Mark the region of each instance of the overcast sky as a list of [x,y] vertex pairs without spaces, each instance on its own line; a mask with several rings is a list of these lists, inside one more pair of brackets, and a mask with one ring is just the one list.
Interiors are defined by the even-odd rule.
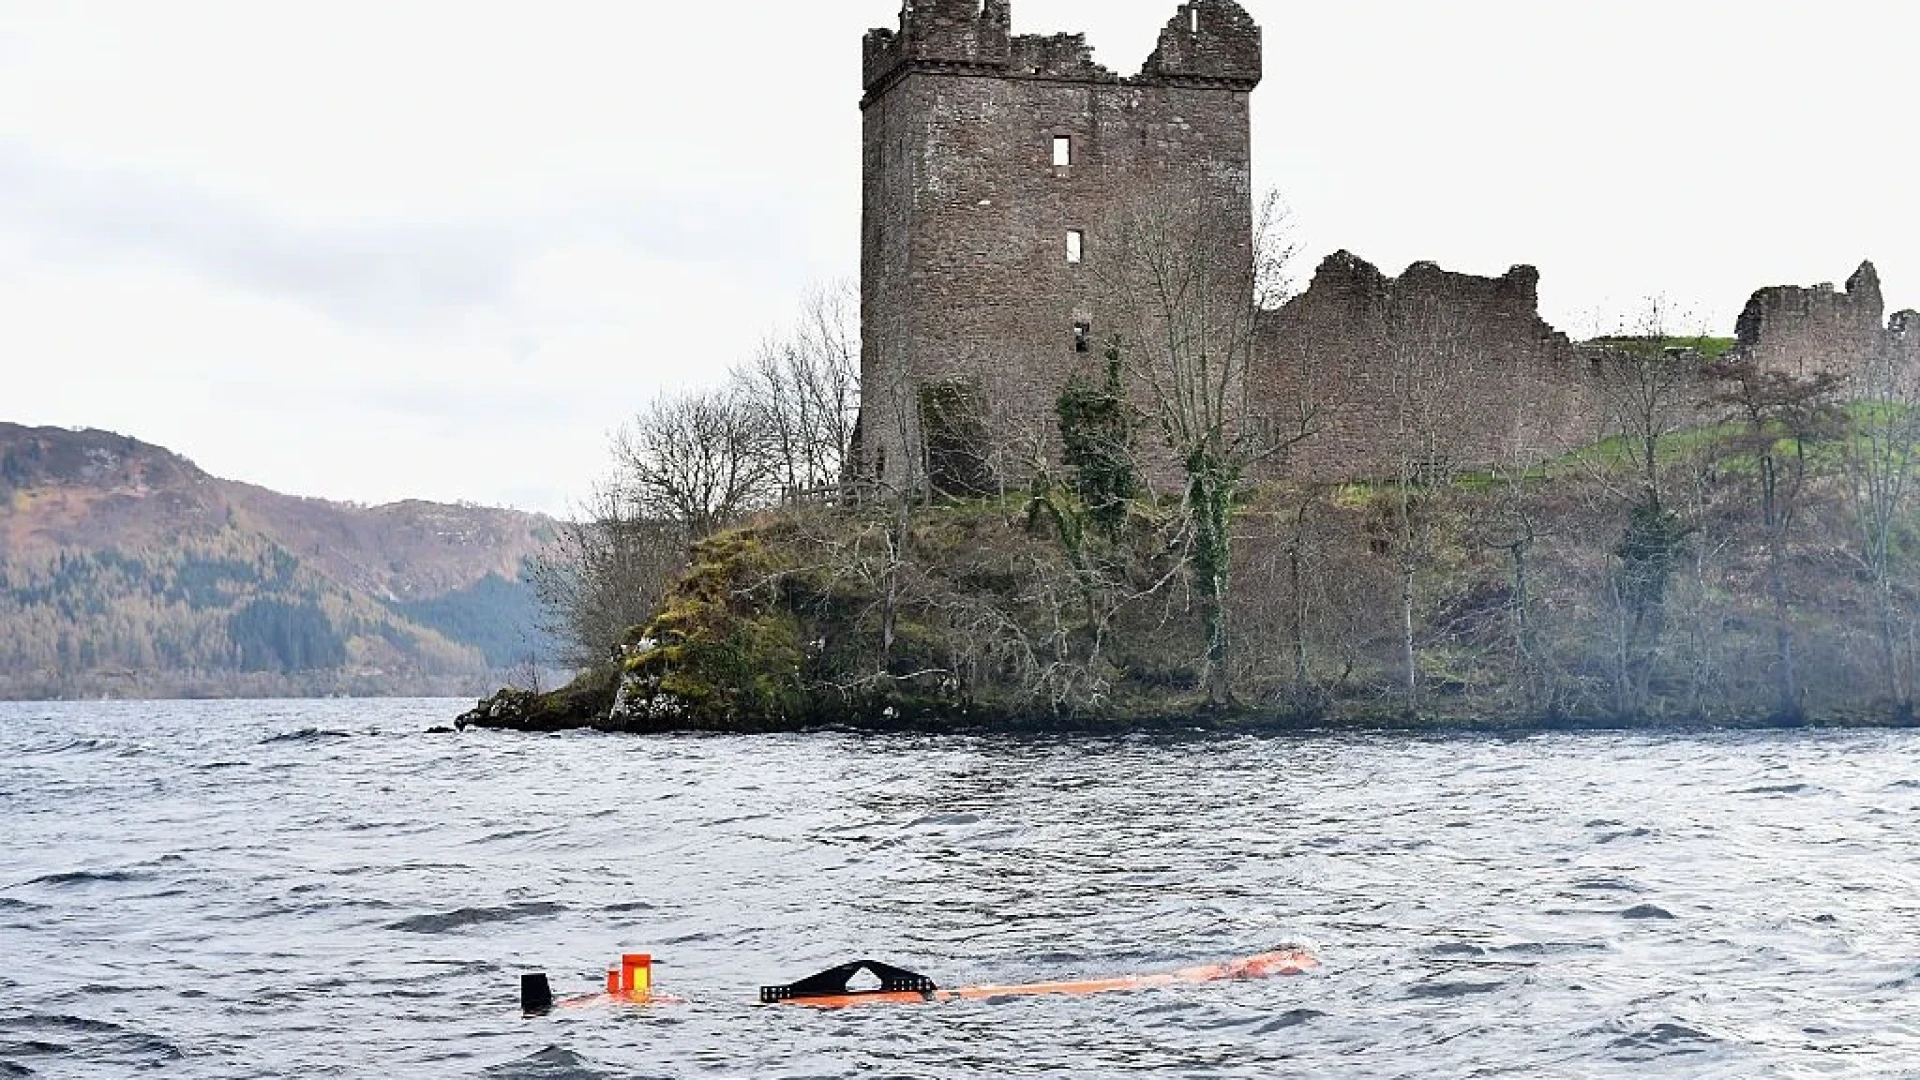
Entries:
[[[427,0],[0,0],[0,421],[108,428],[180,451],[214,473],[304,495],[373,502],[420,496],[564,512],[605,469],[607,433],[663,388],[712,381],[789,317],[809,285],[858,273],[860,35],[894,22],[899,0],[431,2]],[[1920,5],[1838,0],[1813,5],[1694,0],[1498,0],[1246,2],[1266,30],[1266,82],[1254,97],[1256,183],[1281,189],[1296,213],[1305,273],[1343,246],[1395,273],[1419,258],[1482,274],[1537,264],[1547,318],[1579,337],[1604,329],[1657,292],[1724,333],[1755,286],[1844,280],[1865,257],[1878,263],[1892,307],[1920,306],[1920,200],[1915,200]],[[1014,0],[1019,31],[1086,30],[1109,68],[1136,72],[1176,0]]]

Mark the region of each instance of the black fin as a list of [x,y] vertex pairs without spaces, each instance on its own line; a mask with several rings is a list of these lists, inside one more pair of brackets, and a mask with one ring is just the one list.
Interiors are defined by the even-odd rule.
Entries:
[[862,960],[831,969],[794,983],[782,986],[762,986],[759,999],[765,1004],[824,997],[852,996],[849,991],[850,981],[864,969],[881,979],[881,989],[869,993],[912,993],[931,994],[938,989],[933,980],[917,973],[870,960]]

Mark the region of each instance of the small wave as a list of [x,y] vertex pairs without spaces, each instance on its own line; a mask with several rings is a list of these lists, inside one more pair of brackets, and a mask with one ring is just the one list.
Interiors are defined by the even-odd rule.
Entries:
[[1574,882],[1571,886],[1574,890],[1596,892],[1640,892],[1640,887],[1622,879],[1614,878],[1592,878]]
[[1740,790],[1737,794],[1746,795],[1776,795],[1799,794],[1810,790],[1810,785],[1799,783],[1781,785],[1763,786]]
[[1595,844],[1608,844],[1621,839],[1641,839],[1652,835],[1651,831],[1642,827],[1629,830],[1616,831],[1601,836],[1595,839]]
[[558,1046],[550,1046],[530,1056],[484,1070],[482,1075],[507,1080],[608,1080],[612,1075],[593,1068],[587,1060]]
[[30,880],[27,885],[78,886],[97,884],[126,883],[150,880],[152,875],[123,870],[100,871],[83,870],[46,875]]
[[0,1025],[8,1029],[27,1031],[51,1031],[57,1036],[85,1044],[71,1047],[36,1038],[29,1038],[31,1043],[60,1047],[59,1053],[91,1060],[107,1057],[131,1058],[146,1061],[173,1061],[185,1056],[180,1048],[165,1038],[139,1031],[111,1022],[64,1014],[29,1014],[9,1019]]
[[1497,948],[1496,952],[1505,955],[1539,956],[1599,952],[1607,951],[1608,945],[1596,942],[1522,942]]
[[904,827],[908,829],[978,825],[983,819],[980,815],[971,813],[955,813],[953,814],[938,814],[923,816],[907,823]]
[[1270,1034],[1291,1028],[1302,1026],[1326,1015],[1320,1011],[1302,1008],[1285,1012],[1252,1029],[1252,1033],[1258,1035]]
[[352,732],[317,728],[306,728],[274,735],[261,740],[259,745],[270,745],[286,743],[308,743],[331,739],[341,739],[354,737]]
[[473,926],[507,922],[551,916],[568,910],[564,905],[549,903],[529,903],[496,908],[464,908],[449,912],[428,914],[410,917],[388,924],[387,929],[411,933],[440,934]]
[[1644,1031],[1630,1033],[1614,1040],[1609,1048],[1620,1050],[1655,1051],[1665,1054],[1687,1054],[1704,1052],[1704,1047],[1693,1044],[1718,1042],[1714,1037],[1704,1032],[1678,1024],[1660,1023]]
[[19,1042],[0,1042],[0,1055],[16,1057],[51,1056],[73,1053],[71,1048],[63,1044],[53,1043],[36,1040],[30,1040]]
[[1628,920],[1675,920],[1676,916],[1665,909],[1651,904],[1645,904],[1632,907],[1622,912],[1620,918]]
[[605,913],[616,914],[650,911],[656,910],[656,905],[642,901],[635,901],[609,905],[602,909]]
[[0,1077],[31,1077],[36,1075],[34,1071],[26,1066],[0,1059]]
[[18,752],[23,756],[50,756],[76,752],[81,753],[117,749],[117,744],[110,740],[98,738],[74,738],[61,742],[38,746],[25,747]]
[[1504,984],[1498,982],[1488,983],[1448,982],[1432,982],[1417,985],[1409,989],[1406,995],[1410,998],[1455,998],[1498,991]]
[[558,831],[555,827],[540,827],[505,831],[492,834],[479,839],[467,841],[467,846],[477,846],[548,835]]
[[0,896],[0,912],[8,912],[41,910],[41,906],[30,902],[4,896]]
[[1479,946],[1464,942],[1448,942],[1434,946],[1426,951],[1429,955],[1439,957],[1464,956],[1482,956],[1486,954],[1486,950]]

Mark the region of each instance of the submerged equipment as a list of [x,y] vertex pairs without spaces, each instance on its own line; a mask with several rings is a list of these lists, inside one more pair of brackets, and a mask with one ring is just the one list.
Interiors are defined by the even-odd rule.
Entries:
[[[1304,974],[1321,965],[1309,951],[1287,949],[1161,973],[1098,979],[940,989],[931,977],[873,960],[853,961],[790,984],[761,987],[759,999],[762,1004],[792,1004],[824,1009],[876,1004],[905,1004],[1063,994],[1083,995]],[[606,993],[582,996],[558,1003],[565,1007],[610,1003],[655,1004],[682,1001],[653,993],[651,954],[626,954],[607,974]],[[541,1016],[556,1006],[545,974],[529,974],[522,977],[522,1013]],[[878,979],[878,989],[852,990],[853,980],[864,972]]]

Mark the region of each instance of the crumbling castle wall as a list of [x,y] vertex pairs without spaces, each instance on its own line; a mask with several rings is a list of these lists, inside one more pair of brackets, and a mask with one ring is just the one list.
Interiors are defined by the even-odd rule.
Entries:
[[1257,410],[1285,431],[1297,428],[1301,408],[1309,410],[1312,435],[1271,468],[1296,477],[1331,481],[1394,475],[1404,467],[1423,473],[1540,460],[1596,438],[1605,417],[1600,376],[1605,354],[1575,345],[1540,318],[1536,269],[1518,265],[1496,279],[1454,272],[1421,261],[1395,279],[1345,250],[1323,260],[1306,290],[1277,311],[1263,313],[1258,329],[1254,395]]
[[[1262,78],[1261,29],[1235,0],[1189,0],[1178,5],[1138,76],[1122,77],[1098,63],[1083,34],[1015,35],[1010,0],[907,0],[897,28],[872,30],[864,40],[863,405],[855,467],[869,478],[915,482],[936,456],[976,483],[1023,482],[1032,465],[1058,459],[1055,401],[1073,373],[1098,370],[1100,350],[1118,332],[1137,338],[1137,313],[1121,311],[1111,274],[1117,224],[1142,204],[1204,205],[1228,241],[1217,248],[1219,266],[1250,266],[1252,253],[1250,94]],[[1454,273],[1420,262],[1393,278],[1346,251],[1325,259],[1305,293],[1257,319],[1249,392],[1258,423],[1283,436],[1305,421],[1313,436],[1262,466],[1266,474],[1332,481],[1539,462],[1606,435],[1608,387],[1620,356],[1571,342],[1539,316],[1537,271],[1520,265],[1495,278]],[[1757,291],[1737,325],[1739,350],[1774,371],[1853,374],[1886,349],[1920,369],[1920,314],[1904,311],[1883,324],[1880,281],[1868,263],[1839,292],[1828,286]],[[949,403],[969,415],[931,418],[928,403]]]
[[1811,287],[1779,286],[1756,290],[1736,323],[1737,349],[1765,369],[1803,377],[1822,370],[1847,379],[1857,376],[1873,356],[1891,343],[1892,332],[1883,321],[1884,304],[1878,273],[1871,262],[1864,262],[1839,292],[1829,283]]

